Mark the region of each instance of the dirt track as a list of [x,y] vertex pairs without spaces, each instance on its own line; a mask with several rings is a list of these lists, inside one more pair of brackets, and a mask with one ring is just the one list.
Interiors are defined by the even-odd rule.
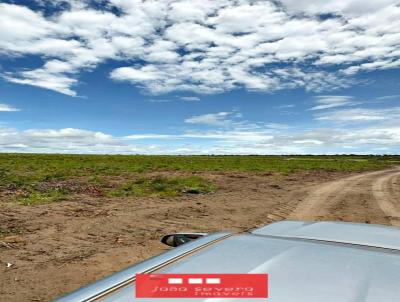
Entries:
[[241,231],[284,219],[323,220],[335,220],[393,225],[400,225],[400,168],[382,171],[353,174],[325,172],[318,171],[285,176],[267,173],[256,175],[218,172],[200,174],[216,183],[220,189],[216,193],[208,195],[189,195],[170,199],[148,198],[93,198],[86,196],[78,196],[72,201],[32,206],[21,206],[14,203],[0,202],[0,226],[9,233],[0,238],[0,301],[46,301],[165,250],[159,239],[165,233],[180,231],[212,231],[226,229]]
[[298,205],[288,218],[296,220],[326,220],[326,219],[351,221],[356,217],[362,215],[364,211],[368,210],[369,216],[374,212],[389,221],[391,225],[400,226],[400,192],[399,188],[400,180],[400,169],[397,168],[388,170],[366,173],[329,182],[310,192],[306,199]]

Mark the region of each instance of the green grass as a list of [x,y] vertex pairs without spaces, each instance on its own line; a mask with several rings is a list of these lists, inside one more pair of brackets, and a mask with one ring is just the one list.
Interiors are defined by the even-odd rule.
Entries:
[[[63,200],[67,194],[54,187],[55,183],[79,179],[84,179],[85,185],[108,191],[109,180],[113,178],[126,179],[137,179],[137,175],[157,171],[181,171],[185,172],[224,171],[254,173],[275,172],[288,174],[298,171],[316,170],[339,171],[360,171],[381,169],[400,164],[400,156],[357,156],[353,155],[341,156],[153,156],[131,155],[71,155],[49,154],[8,154],[2,153],[0,157],[0,191],[15,191],[18,196],[22,195],[19,201],[23,204],[34,204]],[[127,185],[126,194],[168,196],[176,194],[182,188],[169,181],[157,182],[151,180],[138,184],[134,181]],[[145,193],[137,193],[141,186]],[[122,188],[120,193],[114,194],[124,194]]]
[[347,171],[353,171],[383,168],[392,165],[400,163],[400,156],[162,156],[96,155],[20,154],[0,154],[0,183],[5,184],[12,184],[19,185],[26,182],[58,180],[65,179],[71,176],[87,176],[118,175],[125,173],[155,171],[236,171],[251,172],[255,171],[288,172],[317,169]]
[[37,191],[33,190],[24,194],[24,196],[20,197],[17,198],[17,200],[20,204],[25,205],[31,205],[49,203],[61,201],[67,199],[67,194],[69,193],[65,190],[61,190],[51,189],[44,192]]
[[163,177],[159,176],[152,178],[140,178],[134,181],[124,184],[110,192],[111,196],[121,197],[136,196],[165,197],[169,197],[178,196],[184,194],[203,194],[212,192],[216,190],[216,186],[213,184],[200,177]]

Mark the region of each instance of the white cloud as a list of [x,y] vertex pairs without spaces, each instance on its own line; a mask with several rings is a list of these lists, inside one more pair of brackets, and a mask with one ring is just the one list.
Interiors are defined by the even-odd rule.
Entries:
[[[196,116],[187,119],[187,129],[181,132],[171,133],[134,133],[121,137],[117,137],[106,133],[74,128],[56,129],[28,129],[23,131],[7,128],[0,128],[0,152],[36,152],[71,153],[144,154],[300,154],[373,153],[379,154],[400,152],[400,128],[398,122],[400,115],[400,107],[382,109],[364,109],[360,108],[339,110],[323,113],[325,117],[329,115],[329,119],[320,119],[316,116],[316,122],[312,128],[293,128],[287,125],[271,123],[255,123],[244,120],[240,113],[236,111],[215,113]],[[193,124],[203,124],[209,127],[205,130],[192,129]],[[350,127],[343,127],[342,122],[350,122],[355,123]]]
[[156,134],[131,134],[133,135],[128,135],[123,137],[123,139],[128,140],[143,140],[150,139],[155,140],[153,139],[159,140],[163,140],[178,139],[182,137],[175,135]]
[[294,104],[286,104],[278,106],[277,106],[274,108],[281,109],[288,109],[296,107],[296,105]]
[[[128,136],[124,139],[139,141],[147,139],[154,139],[169,140],[169,152],[173,153],[178,150],[176,146],[186,145],[185,151],[179,150],[184,153],[209,154],[321,154],[350,153],[369,154],[396,153],[400,152],[400,130],[398,123],[400,116],[400,108],[394,107],[383,109],[366,109],[360,108],[339,110],[317,114],[315,123],[312,128],[293,128],[287,125],[268,123],[251,123],[242,119],[240,113],[236,119],[228,118],[232,112],[224,112],[193,117],[195,123],[205,123],[212,128],[204,131],[194,130],[187,130],[181,133],[169,134],[145,134]],[[354,123],[354,127],[342,127],[342,122],[349,122]],[[329,127],[325,124],[330,121]]]
[[21,110],[11,105],[3,103],[0,103],[0,112],[14,112],[19,111]]
[[185,119],[185,123],[194,124],[208,125],[215,126],[225,126],[229,125],[233,122],[233,118],[238,117],[240,117],[240,113],[233,111],[231,112],[223,112],[213,113],[195,116]]
[[11,82],[20,84],[37,86],[39,87],[57,91],[64,94],[72,96],[76,96],[76,92],[70,88],[77,83],[76,79],[70,77],[62,72],[52,72],[47,66],[52,62],[48,62],[43,68],[32,70],[27,71],[23,71],[13,74],[7,73],[3,75],[3,78]]
[[[150,134],[126,136],[125,140],[144,141],[148,139],[157,140],[169,140],[168,146],[159,144],[155,153],[166,154],[337,154],[357,153],[364,154],[398,153],[400,144],[400,128],[396,126],[389,126],[379,125],[371,127],[352,129],[352,131],[342,128],[317,128],[309,130],[288,129],[284,130],[271,129],[267,128],[242,130],[234,129],[199,131],[188,131],[184,133],[164,135]],[[152,153],[144,145],[142,149],[144,153]]]
[[324,144],[324,141],[317,140],[313,139],[310,139],[306,140],[294,140],[293,143],[296,144],[316,145],[320,145]]
[[59,152],[64,153],[105,153],[126,152],[128,151],[135,152],[135,147],[126,145],[119,140],[111,136],[101,132],[97,132],[80,129],[67,128],[63,129],[29,129],[24,131],[20,131],[15,129],[4,128],[0,128],[0,150],[4,152],[50,152],[55,153]]
[[153,82],[163,78],[165,76],[158,70],[153,66],[149,65],[149,66],[140,67],[138,68],[124,67],[116,69],[111,73],[111,78],[115,80],[128,80],[134,83],[140,83]]
[[288,9],[300,12],[305,12],[311,14],[319,14],[330,13],[343,14],[346,16],[355,16],[372,14],[385,8],[389,6],[398,4],[398,1],[394,0],[365,1],[363,0],[347,0],[345,1],[329,0],[320,1],[318,0],[298,1],[296,0],[280,0]]
[[191,102],[196,101],[200,101],[200,98],[196,96],[184,96],[179,98],[185,101]]
[[387,95],[385,96],[378,97],[375,99],[379,100],[383,100],[383,101],[395,99],[400,99],[400,95]]
[[320,114],[316,115],[316,120],[323,120],[339,122],[359,122],[382,121],[396,121],[400,120],[400,107],[391,107],[393,108],[381,109],[371,109],[359,108],[339,110]]
[[178,100],[182,100],[186,102],[195,102],[200,101],[200,98],[196,96],[181,96],[183,97],[172,98],[168,99],[156,98],[149,99],[148,102],[157,103],[166,103],[173,102]]
[[315,97],[317,105],[310,108],[311,111],[318,110],[328,109],[338,107],[347,106],[351,106],[356,105],[361,103],[359,102],[354,101],[352,96],[336,95],[321,95]]
[[148,102],[153,103],[169,103],[174,101],[171,99],[149,99]]
[[[90,71],[106,61],[113,60],[121,61],[121,67],[111,71],[110,78],[116,81],[126,81],[151,93],[158,94],[176,91],[185,91],[199,93],[217,93],[239,88],[260,91],[299,88],[316,91],[329,90],[355,84],[351,76],[359,72],[400,67],[400,8],[398,1],[388,0],[366,2],[361,0],[333,1],[305,1],[283,0],[279,3],[274,1],[183,0],[145,1],[111,0],[103,2],[108,5],[102,9],[91,6],[89,1],[68,1],[71,5],[60,11],[59,1],[42,0],[41,4],[59,8],[53,14],[45,15],[39,10],[34,11],[26,6],[4,3],[0,4],[0,54],[11,57],[34,55],[44,60],[44,65],[35,69],[3,70],[3,78],[16,83],[38,86],[74,96],[81,72]],[[112,5],[122,13],[116,15],[109,10]]]

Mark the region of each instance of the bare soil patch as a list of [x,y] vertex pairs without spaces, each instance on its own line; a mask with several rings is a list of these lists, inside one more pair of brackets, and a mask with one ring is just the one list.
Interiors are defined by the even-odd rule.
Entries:
[[[181,196],[164,198],[144,197],[125,197],[115,198],[103,196],[95,186],[89,192],[76,190],[77,194],[73,200],[27,206],[0,200],[0,301],[47,301],[167,249],[159,240],[166,233],[181,231],[193,231],[210,232],[220,230],[242,231],[290,217],[298,219],[337,220],[395,225],[398,221],[396,200],[400,200],[399,171],[389,171],[360,173],[313,171],[285,175],[274,173],[255,174],[224,172],[191,173],[187,172],[164,173],[174,176],[198,175],[216,184],[219,189],[212,194],[189,194]],[[383,195],[389,201],[383,204],[375,200]]]

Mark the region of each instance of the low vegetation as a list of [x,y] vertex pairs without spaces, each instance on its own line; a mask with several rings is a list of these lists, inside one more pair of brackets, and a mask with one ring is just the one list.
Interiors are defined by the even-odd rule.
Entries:
[[178,196],[184,194],[200,194],[209,193],[215,191],[216,186],[210,182],[200,177],[175,177],[171,178],[158,176],[154,178],[141,178],[132,182],[127,183],[110,192],[110,195],[118,197],[129,196],[140,196],[163,197],[167,197]]
[[20,204],[25,205],[29,205],[46,203],[55,202],[59,201],[66,200],[68,196],[68,191],[66,190],[58,190],[52,189],[45,192],[43,192],[32,190],[29,192],[24,193],[23,196],[18,197],[17,200]]
[[[357,156],[353,155],[341,156],[153,156],[131,155],[71,155],[49,154],[0,154],[0,188],[1,200],[13,199],[24,205],[30,205],[64,200],[77,193],[89,194],[93,196],[151,196],[164,197],[195,193],[207,193],[215,190],[215,186],[201,177],[148,177],[147,174],[179,171],[183,173],[215,171],[258,173],[273,172],[289,174],[298,171],[310,170],[351,171],[377,170],[400,164],[400,156]],[[115,185],[115,177],[120,181]]]

